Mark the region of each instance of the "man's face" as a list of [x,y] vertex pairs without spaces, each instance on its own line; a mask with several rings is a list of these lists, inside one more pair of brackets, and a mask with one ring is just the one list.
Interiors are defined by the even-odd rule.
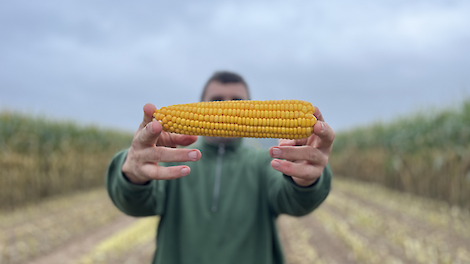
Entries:
[[215,81],[213,81],[208,84],[203,100],[204,101],[215,101],[238,100],[248,100],[249,98],[247,89],[244,84],[240,83],[229,83],[225,84]]
[[[215,101],[238,100],[249,100],[249,95],[247,89],[244,84],[240,83],[229,83],[225,84],[215,81],[213,81],[208,84],[203,100],[204,101]],[[204,137],[206,141],[217,144],[227,144],[237,139],[235,138],[210,137]]]

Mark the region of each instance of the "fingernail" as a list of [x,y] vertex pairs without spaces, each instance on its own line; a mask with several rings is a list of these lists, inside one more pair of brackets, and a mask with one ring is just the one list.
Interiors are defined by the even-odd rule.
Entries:
[[183,176],[188,174],[189,172],[189,168],[185,167],[181,169],[181,175],[183,175]]
[[146,127],[146,128],[149,132],[154,133],[152,125],[152,122],[151,122],[147,124]]
[[273,148],[272,154],[273,152],[273,157],[280,157],[280,156],[282,152],[280,148]]
[[274,168],[278,168],[280,165],[281,164],[277,161],[275,159],[272,163],[272,167]]
[[322,134],[325,130],[325,126],[323,122],[321,122],[321,128],[322,126],[321,130]]
[[188,157],[193,160],[197,159],[198,154],[197,151],[192,151],[188,153]]

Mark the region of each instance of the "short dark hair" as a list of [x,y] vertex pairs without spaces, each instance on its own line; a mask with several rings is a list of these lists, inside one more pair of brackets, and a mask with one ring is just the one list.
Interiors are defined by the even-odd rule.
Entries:
[[239,83],[243,84],[246,88],[246,89],[249,96],[249,91],[248,86],[243,77],[236,73],[227,71],[217,71],[209,78],[204,87],[201,97],[200,101],[203,101],[208,85],[213,81],[223,83],[221,84],[235,83]]

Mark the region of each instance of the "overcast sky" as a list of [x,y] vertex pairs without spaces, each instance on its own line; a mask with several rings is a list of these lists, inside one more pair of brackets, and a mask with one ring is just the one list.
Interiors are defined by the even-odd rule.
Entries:
[[250,87],[252,98],[257,100],[290,99],[307,100],[320,108],[328,123],[337,131],[382,120],[389,120],[398,114],[402,116],[413,111],[453,104],[470,94],[470,0],[384,1],[309,1],[305,0],[283,1],[122,1],[59,1],[1,1],[0,9],[0,108],[40,114],[53,118],[74,120],[81,123],[134,131],[142,120],[142,108],[145,103],[152,103],[159,107],[180,103],[197,102],[204,82],[215,70],[228,70],[237,72],[244,76]]

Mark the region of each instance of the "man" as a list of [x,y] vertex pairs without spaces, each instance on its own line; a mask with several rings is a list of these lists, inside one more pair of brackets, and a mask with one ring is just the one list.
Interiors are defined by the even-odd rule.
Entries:
[[[107,187],[111,198],[117,207],[127,214],[135,216],[161,215],[157,236],[157,249],[153,263],[171,264],[176,263],[257,263],[284,263],[282,251],[275,223],[277,216],[282,213],[299,216],[308,214],[321,204],[329,193],[331,178],[328,160],[334,138],[334,132],[324,121],[317,107],[314,114],[319,120],[314,127],[314,134],[307,139],[297,140],[280,140],[278,146],[265,150],[256,150],[242,144],[242,139],[205,137],[198,141],[196,136],[180,135],[163,132],[161,124],[151,119],[156,106],[148,104],[144,106],[144,119],[136,133],[130,149],[117,154],[111,162],[107,178]],[[202,101],[225,100],[249,100],[248,86],[239,75],[228,72],[217,72],[207,82],[202,95]],[[179,145],[187,146],[195,142],[190,148],[173,148]]]

